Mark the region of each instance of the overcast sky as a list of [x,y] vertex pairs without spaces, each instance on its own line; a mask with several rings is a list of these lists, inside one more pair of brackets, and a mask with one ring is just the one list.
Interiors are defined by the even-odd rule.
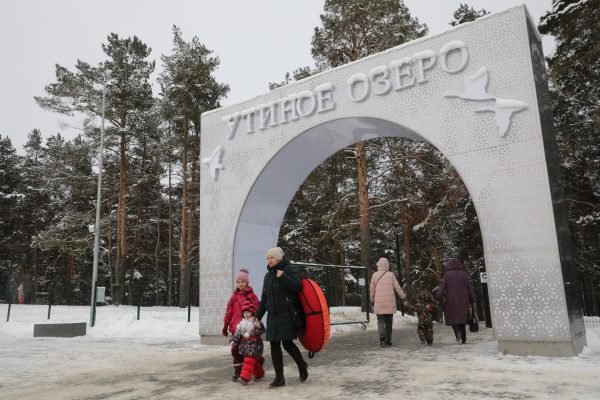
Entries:
[[[152,48],[150,58],[157,61],[154,79],[162,69],[161,54],[170,54],[172,46],[172,25],[181,27],[185,41],[195,36],[221,60],[221,65],[215,74],[218,81],[230,85],[230,93],[222,105],[230,105],[268,91],[268,82],[283,81],[285,73],[302,66],[314,65],[310,52],[310,44],[314,27],[320,25],[319,15],[323,10],[324,0],[168,0],[105,0],[101,1],[75,0],[1,0],[0,6],[0,135],[10,137],[14,147],[21,153],[28,133],[37,127],[45,137],[59,132],[69,139],[78,134],[82,119],[73,119],[43,110],[35,103],[33,96],[45,96],[44,86],[55,82],[55,63],[73,70],[77,59],[96,65],[106,59],[101,47],[109,33],[114,32],[123,37],[135,35]],[[517,4],[525,3],[535,22],[551,7],[551,0],[404,0],[412,15],[427,24],[431,34],[447,30],[453,14],[461,2],[493,12],[505,9]],[[545,54],[553,51],[551,38],[544,38]]]

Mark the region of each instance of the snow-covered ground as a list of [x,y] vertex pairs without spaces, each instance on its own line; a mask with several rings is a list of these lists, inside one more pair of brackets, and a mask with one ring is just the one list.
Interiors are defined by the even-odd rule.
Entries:
[[[136,307],[98,307],[95,327],[87,329],[86,336],[74,338],[33,338],[33,324],[47,322],[89,322],[89,307],[53,306],[50,321],[46,320],[48,306],[28,305],[12,305],[10,322],[6,322],[7,304],[0,304],[0,399],[145,399],[160,398],[177,399],[236,398],[247,397],[289,399],[372,398],[435,399],[444,398],[495,399],[600,399],[600,328],[587,329],[587,346],[579,356],[562,358],[508,356],[499,354],[492,330],[484,329],[477,334],[469,334],[467,346],[455,345],[450,328],[436,324],[434,347],[421,346],[416,337],[416,319],[396,314],[393,348],[382,349],[377,345],[376,324],[373,320],[365,333],[355,324],[334,326],[329,346],[310,361],[310,376],[307,383],[300,384],[291,365],[286,366],[287,387],[269,391],[267,382],[253,383],[244,387],[229,380],[231,370],[228,346],[202,346],[198,339],[198,308],[192,308],[191,322],[187,323],[187,309],[156,307],[141,309],[140,320],[136,320]],[[333,320],[361,318],[352,308],[332,310]],[[267,380],[272,379],[272,365],[267,360]]]

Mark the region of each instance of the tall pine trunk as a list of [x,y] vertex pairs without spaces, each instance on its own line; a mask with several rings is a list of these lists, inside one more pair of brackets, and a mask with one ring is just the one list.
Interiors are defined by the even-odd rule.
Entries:
[[141,183],[139,186],[139,198],[137,211],[136,216],[136,224],[134,230],[134,234],[132,243],[131,248],[132,248],[132,252],[130,260],[130,278],[128,281],[128,301],[129,305],[134,304],[134,289],[135,269],[135,265],[137,258],[138,245],[138,241],[140,234],[140,228],[143,208],[142,205],[142,198],[143,194],[142,185]]
[[159,272],[160,240],[161,239],[160,232],[160,226],[161,218],[160,207],[162,198],[161,194],[160,185],[159,186],[157,202],[157,212],[156,235],[156,242],[154,255],[155,257],[155,305],[158,306],[160,305],[159,280]]
[[112,182],[106,186],[108,186],[108,205],[109,203],[108,212],[108,225],[107,229],[108,231],[107,235],[108,239],[108,252],[107,256],[108,268],[110,279],[110,292],[113,300],[116,300],[114,289],[114,281],[116,274],[116,269],[113,273],[112,264],[112,253],[113,249],[112,238],[112,205],[111,207],[113,196],[112,189],[114,185],[114,182]]
[[404,253],[405,273],[405,289],[408,301],[412,301],[412,276],[411,253],[411,245],[410,234],[411,226],[408,219],[405,219],[404,223],[403,246]]
[[439,249],[436,245],[432,250],[432,255],[434,260],[437,283],[439,283],[441,279],[442,275],[442,262],[439,253]]
[[73,266],[73,258],[70,252],[67,254],[66,265],[66,273],[67,277],[66,288],[66,294],[65,296],[67,305],[71,305],[72,289]]
[[127,227],[127,216],[126,193],[127,189],[126,180],[126,144],[125,125],[124,116],[122,118],[120,137],[120,165],[119,188],[118,219],[118,253],[117,262],[115,268],[117,292],[117,304],[122,304],[124,299],[125,270],[127,263],[127,237],[126,233]]
[[188,157],[189,121],[186,116],[183,123],[183,131],[182,166],[182,190],[181,205],[182,209],[181,216],[181,230],[179,251],[180,265],[180,280],[179,307],[187,307],[187,302],[188,292],[187,288],[189,275],[188,270],[187,237],[188,225]]
[[173,286],[173,245],[172,241],[173,235],[173,224],[172,189],[172,173],[171,152],[169,153],[168,172],[168,296],[167,305],[172,307],[173,292],[172,294]]
[[[194,231],[195,223],[198,207],[198,200],[199,196],[198,193],[199,187],[197,182],[198,176],[198,159],[199,155],[198,152],[199,146],[197,145],[198,139],[198,135],[194,139],[194,145],[192,148],[192,158],[190,178],[189,199],[188,207],[189,213],[188,222],[187,245],[186,244],[187,249],[186,253],[188,258],[187,267],[188,271],[188,279],[192,279],[192,273],[194,269],[194,264],[192,262],[194,259],[193,255],[195,254],[193,245],[194,241]],[[189,291],[190,280],[186,288],[188,295],[192,295]],[[194,296],[188,300],[191,302]]]
[[132,252],[130,260],[130,278],[128,282],[128,289],[129,304],[134,304],[134,290],[135,268],[139,246],[140,228],[144,206],[143,200],[146,194],[147,194],[145,166],[146,160],[146,142],[144,139],[141,158],[142,160],[140,168],[140,181],[138,184],[138,204],[136,216],[136,222],[134,230],[134,235],[132,245]]
[[369,278],[374,271],[371,264],[370,245],[369,209],[369,204],[367,180],[367,168],[366,145],[364,141],[358,142],[356,147],[357,153],[358,173],[358,177],[357,181],[358,185],[359,217],[360,240],[361,246],[361,265],[367,268]]
[[37,264],[37,248],[33,246],[33,272],[34,276],[32,288],[33,293],[32,294],[32,299],[31,303],[37,303],[37,299],[35,295],[37,292],[38,271]]
[[[439,248],[435,246],[432,251],[432,255],[434,259],[435,268],[436,276],[436,287],[440,283],[442,275],[442,260],[441,260]],[[441,308],[436,306],[433,313],[434,320],[438,321],[442,321]],[[433,289],[432,287],[428,287],[429,290]]]

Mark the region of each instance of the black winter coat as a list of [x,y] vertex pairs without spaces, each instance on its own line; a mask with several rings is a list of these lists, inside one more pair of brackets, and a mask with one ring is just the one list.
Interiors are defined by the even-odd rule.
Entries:
[[[267,267],[268,271],[264,277],[263,288],[259,307],[256,313],[256,318],[260,320],[267,312],[266,341],[280,341],[297,339],[297,332],[295,326],[293,325],[290,301],[297,310],[302,310],[298,295],[301,289],[301,277],[296,267],[291,265],[286,256],[280,262],[272,267]],[[279,269],[284,271],[282,276],[278,278],[276,273]]]

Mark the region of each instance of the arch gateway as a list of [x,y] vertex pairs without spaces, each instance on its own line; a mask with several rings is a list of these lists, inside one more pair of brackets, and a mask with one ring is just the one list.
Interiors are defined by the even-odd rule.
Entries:
[[234,275],[241,266],[249,267],[252,287],[260,294],[266,264],[265,251],[277,244],[279,229],[290,200],[309,173],[335,152],[358,141],[381,137],[406,137],[427,141],[441,151],[461,176],[476,207],[482,233],[493,324],[500,351],[508,354],[562,356],[578,354],[586,343],[579,295],[576,288],[567,219],[559,176],[555,138],[541,40],[525,7],[521,5],[382,52],[291,84],[238,104],[208,112],[202,115],[200,238],[200,333],[202,343],[215,343],[220,332],[226,303],[234,286]]

